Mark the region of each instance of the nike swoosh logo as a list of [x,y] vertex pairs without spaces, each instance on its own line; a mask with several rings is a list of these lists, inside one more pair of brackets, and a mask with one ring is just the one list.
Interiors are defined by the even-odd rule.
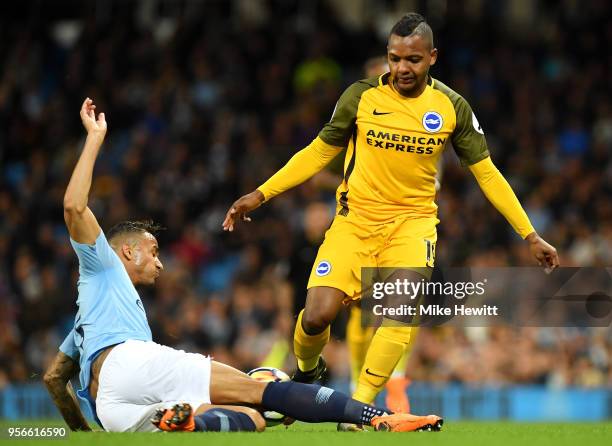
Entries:
[[375,115],[384,115],[394,113],[392,112],[378,112],[375,108],[373,111],[374,116]]
[[385,378],[384,376],[378,375],[373,373],[369,371],[369,368],[366,368],[366,374],[368,374],[372,376],[383,378]]

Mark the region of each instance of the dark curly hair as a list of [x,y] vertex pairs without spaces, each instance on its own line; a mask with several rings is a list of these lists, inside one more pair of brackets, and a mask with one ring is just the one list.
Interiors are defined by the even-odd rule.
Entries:
[[138,220],[136,221],[123,221],[113,226],[107,233],[107,238],[109,242],[116,238],[116,237],[132,233],[141,234],[148,232],[154,235],[165,229],[165,228],[151,220]]

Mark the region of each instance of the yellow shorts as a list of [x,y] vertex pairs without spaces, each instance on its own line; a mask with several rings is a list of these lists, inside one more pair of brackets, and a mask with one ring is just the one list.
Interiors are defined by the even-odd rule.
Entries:
[[309,278],[308,288],[323,286],[337,288],[345,293],[348,301],[360,298],[361,292],[361,267],[384,268],[416,268],[433,267],[435,258],[435,246],[437,238],[436,226],[439,221],[436,217],[420,218],[400,218],[386,224],[369,224],[350,216],[337,216],[326,234],[324,241],[319,250]]

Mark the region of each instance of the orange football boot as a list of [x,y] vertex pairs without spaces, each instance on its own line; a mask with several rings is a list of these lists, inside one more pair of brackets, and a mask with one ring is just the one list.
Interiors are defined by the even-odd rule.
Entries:
[[371,420],[371,424],[376,431],[404,432],[421,431],[440,431],[443,424],[443,420],[441,417],[434,415],[420,416],[404,413],[395,413],[390,415],[383,415],[375,417]]
[[174,405],[171,409],[157,409],[155,416],[150,420],[154,425],[162,431],[173,432],[183,431],[190,432],[194,431],[195,425],[193,410],[190,404],[186,403]]

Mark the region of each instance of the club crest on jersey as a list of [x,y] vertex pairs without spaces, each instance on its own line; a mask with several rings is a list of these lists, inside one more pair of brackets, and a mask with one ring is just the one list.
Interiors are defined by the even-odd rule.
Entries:
[[331,263],[325,260],[321,260],[316,267],[315,271],[317,276],[324,276],[328,275],[331,271]]
[[442,116],[438,113],[434,111],[427,111],[423,116],[422,123],[425,130],[430,133],[436,133],[441,129],[443,125],[443,121]]

